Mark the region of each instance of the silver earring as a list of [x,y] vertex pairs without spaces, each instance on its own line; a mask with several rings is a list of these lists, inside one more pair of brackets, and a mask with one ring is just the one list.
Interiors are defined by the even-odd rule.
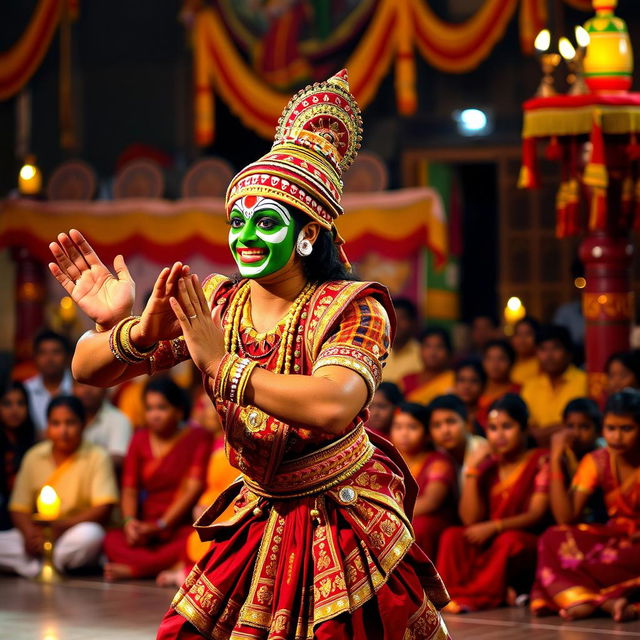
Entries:
[[297,241],[296,246],[296,250],[299,256],[303,257],[307,256],[311,254],[313,250],[313,245],[309,240],[304,237],[304,231],[300,231]]

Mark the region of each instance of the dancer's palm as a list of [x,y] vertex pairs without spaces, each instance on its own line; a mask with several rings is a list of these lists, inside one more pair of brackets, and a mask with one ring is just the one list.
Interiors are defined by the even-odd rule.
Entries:
[[72,230],[67,234],[59,234],[57,243],[50,243],[50,249],[56,262],[49,264],[50,271],[78,306],[94,321],[105,328],[109,328],[131,313],[135,297],[135,284],[121,255],[116,256],[114,263],[115,275],[103,264],[93,249],[79,231]]

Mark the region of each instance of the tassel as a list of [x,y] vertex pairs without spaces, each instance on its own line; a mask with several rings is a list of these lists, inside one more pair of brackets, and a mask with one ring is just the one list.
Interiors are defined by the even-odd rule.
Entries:
[[583,179],[584,184],[592,188],[591,205],[589,224],[590,231],[606,231],[607,219],[607,199],[608,177],[606,165],[605,151],[601,120],[602,116],[600,110],[594,110],[591,138],[592,147],[590,160],[585,169]]
[[595,109],[594,114],[591,134],[590,139],[592,146],[590,159],[585,169],[583,180],[587,186],[605,189],[608,187],[608,175],[606,165],[605,151],[602,131],[601,118],[601,112]]
[[523,139],[522,155],[523,161],[520,171],[518,182],[518,188],[533,189],[539,188],[540,184],[540,179],[537,167],[536,154],[536,140],[532,137],[528,137]]
[[634,161],[640,159],[640,145],[637,141],[637,137],[635,132],[632,132],[630,136],[630,141],[626,148],[626,151],[628,155],[630,160]]
[[593,232],[596,231],[605,231],[607,224],[607,209],[606,190],[598,187],[592,189],[590,216],[589,219],[589,230]]
[[553,135],[546,149],[545,154],[546,158],[551,161],[558,161],[562,159],[562,146],[559,144],[557,136]]

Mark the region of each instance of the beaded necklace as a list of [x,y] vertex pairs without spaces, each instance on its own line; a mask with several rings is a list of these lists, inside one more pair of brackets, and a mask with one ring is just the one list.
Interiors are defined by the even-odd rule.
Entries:
[[[296,329],[300,324],[300,317],[304,308],[315,292],[317,288],[316,284],[307,283],[293,303],[286,317],[281,341],[278,347],[276,367],[274,373],[290,374],[293,354],[293,347],[296,334]],[[230,320],[226,325],[224,338],[226,351],[230,353],[236,353],[239,346],[240,327],[244,307],[248,299],[250,291],[250,282],[246,282],[237,293],[228,310]]]

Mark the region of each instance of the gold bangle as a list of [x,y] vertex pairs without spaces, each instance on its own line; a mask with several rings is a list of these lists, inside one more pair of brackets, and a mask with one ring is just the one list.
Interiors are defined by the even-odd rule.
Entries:
[[501,519],[494,519],[496,520],[492,520],[496,528],[496,532],[498,533],[502,532],[504,527]]
[[128,355],[140,361],[148,359],[151,354],[154,353],[158,346],[158,341],[145,349],[140,349],[136,347],[131,338],[131,332],[134,326],[138,325],[140,322],[140,317],[135,316],[130,322],[124,324],[122,331],[123,343],[125,345]]
[[225,399],[226,393],[226,387],[230,372],[235,363],[239,358],[234,354],[227,353],[226,352],[218,366],[218,369],[214,381],[214,396],[220,400]]
[[123,347],[121,336],[124,325],[132,320],[134,316],[130,316],[123,319],[116,324],[111,330],[109,337],[109,345],[112,353],[117,360],[126,364],[137,364],[138,361],[128,357]]

